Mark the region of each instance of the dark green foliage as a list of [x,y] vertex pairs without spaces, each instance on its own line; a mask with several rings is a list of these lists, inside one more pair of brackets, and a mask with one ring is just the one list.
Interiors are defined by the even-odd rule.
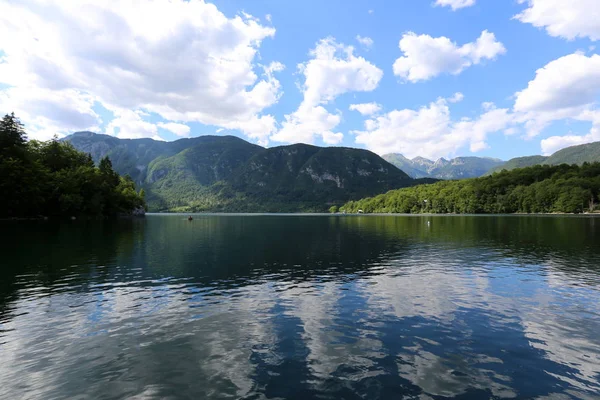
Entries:
[[25,158],[25,151],[27,138],[23,125],[18,118],[15,117],[14,113],[5,115],[0,122],[0,157],[4,158],[21,159]]
[[398,153],[391,153],[383,156],[384,159],[394,165],[414,178],[419,178],[428,177],[440,179],[461,179],[479,177],[483,175],[491,169],[502,165],[506,162],[498,159],[485,157],[459,157],[449,160],[441,158],[435,162],[421,157],[417,157],[411,160]]
[[349,202],[339,209],[348,212],[356,212],[360,209],[367,213],[525,213],[580,213],[592,210],[599,201],[598,197],[600,190],[600,163],[585,163],[581,166],[563,164],[555,166],[536,166],[497,173],[492,176],[456,181],[446,181],[392,191],[375,197]]
[[102,159],[98,168],[94,164],[91,156],[77,150],[68,142],[61,142],[55,139],[47,142],[27,141],[23,127],[13,115],[6,115],[0,126],[0,141],[2,145],[0,155],[0,193],[0,218],[48,216],[111,216],[132,211],[145,206],[144,198],[136,192],[134,182],[129,178],[122,178],[114,171],[108,158]]

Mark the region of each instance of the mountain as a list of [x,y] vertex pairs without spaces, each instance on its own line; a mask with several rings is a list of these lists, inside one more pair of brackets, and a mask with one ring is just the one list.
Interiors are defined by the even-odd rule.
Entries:
[[600,142],[590,143],[568,147],[560,150],[548,157],[544,156],[533,156],[513,158],[501,166],[488,171],[487,175],[504,170],[511,170],[517,168],[522,168],[535,165],[548,165],[571,164],[576,164],[580,165],[586,162],[600,162]]
[[499,172],[503,170],[507,170],[509,171],[518,168],[523,168],[545,163],[544,162],[548,159],[548,157],[537,155],[533,156],[529,156],[519,157],[511,159],[505,163],[489,170],[485,175],[490,175],[496,172]]
[[593,162],[600,161],[600,142],[594,142],[565,148],[556,152],[549,157],[544,163],[548,165],[556,165],[565,163],[568,164],[582,164],[585,162]]
[[426,167],[423,165],[427,162],[434,164],[429,160],[423,158],[423,164],[414,161],[418,159],[411,160],[405,157],[401,154],[395,153],[387,154],[381,157],[387,161],[403,171],[413,178],[419,178],[429,176],[425,171]]
[[337,204],[394,189],[432,181],[412,179],[405,173],[375,154],[367,150],[338,147],[320,147],[302,144],[265,148],[252,144],[234,136],[203,136],[171,142],[162,142],[149,139],[122,139],[90,132],[78,132],[64,139],[70,142],[79,150],[90,153],[96,163],[102,156],[109,156],[117,173],[130,175],[139,186],[145,189],[147,201],[151,211],[167,210],[172,211],[324,211],[327,205]]
[[421,178],[425,177],[441,179],[459,179],[477,177],[481,176],[491,169],[503,165],[504,161],[495,158],[479,157],[459,157],[448,160],[441,158],[434,162],[422,157],[417,157],[411,160],[398,153],[385,154],[383,158],[404,171],[410,176],[414,178]]

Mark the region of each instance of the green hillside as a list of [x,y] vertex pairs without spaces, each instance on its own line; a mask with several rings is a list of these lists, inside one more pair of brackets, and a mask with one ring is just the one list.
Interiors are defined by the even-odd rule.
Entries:
[[110,157],[117,172],[129,175],[145,190],[150,211],[239,211],[264,212],[287,211],[325,211],[329,206],[394,189],[420,183],[372,152],[366,150],[336,147],[324,148],[302,144],[275,147],[266,149],[232,136],[203,136],[191,139],[183,139],[172,142],[160,142],[149,139],[119,139],[111,136],[82,132],[66,138],[79,150],[90,153],[95,161],[104,156]]
[[522,168],[529,167],[535,165],[544,164],[548,157],[537,155],[533,156],[518,157],[511,159],[502,165],[496,167],[488,171],[485,175],[490,175],[496,172],[499,172],[503,170],[507,170],[509,171],[518,168]]
[[501,166],[489,171],[487,175],[504,170],[511,170],[517,168],[521,168],[539,164],[544,165],[576,164],[581,165],[585,162],[600,162],[600,141],[592,143],[568,147],[558,151],[548,157],[544,156],[534,156],[513,158]]
[[391,191],[374,197],[346,203],[341,209],[348,212],[383,213],[511,213],[578,213],[595,210],[599,202],[600,182],[600,163],[586,164],[580,166],[563,164],[555,166],[540,165],[501,172],[485,177],[462,180],[438,182],[430,185],[423,185]]
[[556,165],[564,163],[569,164],[578,164],[580,165],[585,162],[595,162],[600,161],[600,142],[591,143],[568,147],[558,151],[550,156],[544,163],[548,165]]

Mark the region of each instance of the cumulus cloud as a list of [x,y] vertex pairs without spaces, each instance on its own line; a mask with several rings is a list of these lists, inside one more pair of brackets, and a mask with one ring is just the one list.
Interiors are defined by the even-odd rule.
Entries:
[[349,105],[349,110],[354,111],[358,111],[360,114],[365,115],[371,115],[377,113],[381,110],[381,105],[374,102],[369,103],[353,104]]
[[418,156],[423,156],[434,159],[450,156],[466,145],[470,145],[471,152],[476,152],[487,148],[486,139],[488,134],[500,131],[505,129],[514,123],[513,117],[508,109],[499,109],[492,107],[486,110],[476,119],[464,118],[458,121],[452,120],[449,105],[449,99],[442,98],[416,110],[411,109],[395,110],[372,119],[365,121],[365,129],[361,131],[355,131],[357,143],[363,144],[369,149],[379,154],[394,152],[401,153],[410,158]]
[[597,100],[600,90],[600,55],[587,56],[581,53],[574,53],[552,61],[542,68],[537,70],[535,78],[529,82],[528,87],[516,94],[515,111],[552,111],[575,108],[592,103]]
[[447,6],[451,7],[452,10],[455,11],[462,8],[469,7],[474,5],[476,1],[474,0],[436,0],[434,4],[436,6]]
[[334,38],[327,38],[318,42],[315,48],[310,53],[312,58],[298,67],[305,80],[303,87],[303,100],[298,109],[293,113],[286,115],[280,130],[271,136],[272,140],[282,142],[296,142],[313,143],[316,136],[320,136],[325,143],[332,144],[339,143],[343,138],[343,134],[332,131],[341,121],[341,116],[339,112],[332,114],[324,106],[333,101],[336,97],[349,92],[366,92],[374,90],[378,85],[384,72],[362,57],[355,56],[353,47],[337,43]]
[[589,122],[592,124],[590,131],[586,134],[577,134],[570,132],[566,135],[560,136],[558,135],[549,137],[541,141],[541,149],[544,155],[550,155],[559,150],[566,147],[600,141],[600,110],[585,110],[573,118],[575,121]]
[[303,104],[293,113],[285,116],[285,120],[282,124],[282,128],[270,138],[275,141],[291,143],[313,143],[316,135],[320,136],[326,143],[331,144],[339,143],[344,138],[342,133],[335,133],[331,131],[341,122],[341,115],[329,113],[323,106],[312,106]]
[[587,56],[581,53],[574,53],[550,62],[545,66],[537,70],[535,78],[529,82],[527,88],[515,94],[514,111],[521,114],[519,118],[525,125],[528,136],[532,137],[538,134],[553,121],[569,118],[587,120],[585,112],[595,105],[600,95],[600,55]]
[[[456,103],[460,102],[464,99],[464,95],[460,92],[456,92],[452,97],[447,100],[452,103]],[[488,103],[483,103],[486,104]]]
[[357,35],[356,38],[357,41],[362,45],[367,48],[370,48],[374,43],[373,39],[372,39],[369,37],[363,37],[359,35]]
[[568,1],[560,0],[519,0],[519,3],[526,3],[528,8],[514,17],[522,22],[531,24],[536,27],[545,29],[549,35],[556,37],[561,37],[570,40],[586,37],[594,41],[600,40],[600,10],[597,0],[572,0]]
[[40,88],[11,87],[0,91],[0,114],[14,112],[22,121],[27,123],[27,131],[30,138],[45,140],[49,139],[64,130],[72,131],[87,130],[97,130],[101,121],[99,116],[93,109],[94,101],[93,97],[71,89],[55,90]]
[[470,66],[478,64],[483,60],[493,60],[499,55],[504,54],[506,50],[503,44],[495,39],[495,35],[485,30],[476,41],[459,46],[446,37],[439,37],[435,38],[425,34],[419,35],[413,32],[405,33],[399,43],[399,48],[404,54],[394,62],[393,67],[394,74],[410,82],[416,82],[430,79],[444,73],[457,75]]
[[177,123],[171,122],[167,123],[162,122],[158,123],[158,127],[165,129],[173,133],[178,136],[183,137],[188,137],[190,134],[190,127],[184,124]]
[[[274,36],[275,29],[246,14],[228,18],[213,5],[199,0],[158,0],[151,2],[136,0],[105,2],[90,0],[74,1],[32,0],[25,2],[0,2],[0,49],[4,54],[0,68],[0,82],[12,87],[30,91],[29,101],[39,102],[38,93],[43,90],[71,93],[75,98],[74,102],[82,102],[80,95],[91,96],[106,107],[154,112],[171,121],[196,121],[206,124],[226,127],[234,125],[244,132],[252,132],[256,137],[256,122],[270,119],[262,111],[276,103],[281,95],[280,84],[273,74],[283,67],[277,62],[258,70],[256,63],[259,48],[263,40]],[[54,116],[56,130],[69,131],[70,127]],[[14,92],[3,91],[3,95],[13,101]],[[151,129],[137,130],[136,136],[143,131],[151,134]],[[268,137],[269,131],[261,137]]]
[[106,126],[106,133],[124,139],[128,139],[151,138],[157,140],[164,140],[158,134],[158,130],[157,125],[144,121],[142,117],[147,114],[142,111],[136,111],[125,109],[111,107],[111,110],[116,117]]
[[599,141],[600,141],[600,127],[593,127],[587,135],[578,135],[570,134],[562,136],[554,136],[541,140],[541,148],[544,155],[550,155],[559,150],[566,147]]

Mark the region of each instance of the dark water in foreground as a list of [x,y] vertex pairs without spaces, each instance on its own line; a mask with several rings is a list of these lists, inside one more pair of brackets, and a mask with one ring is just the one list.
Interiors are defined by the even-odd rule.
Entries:
[[145,220],[54,224],[39,222],[1,223],[0,312],[0,397],[8,399],[117,398],[287,398],[292,399],[489,398],[600,398],[600,219],[567,217],[219,216],[198,216],[190,223],[182,216],[148,216]]

